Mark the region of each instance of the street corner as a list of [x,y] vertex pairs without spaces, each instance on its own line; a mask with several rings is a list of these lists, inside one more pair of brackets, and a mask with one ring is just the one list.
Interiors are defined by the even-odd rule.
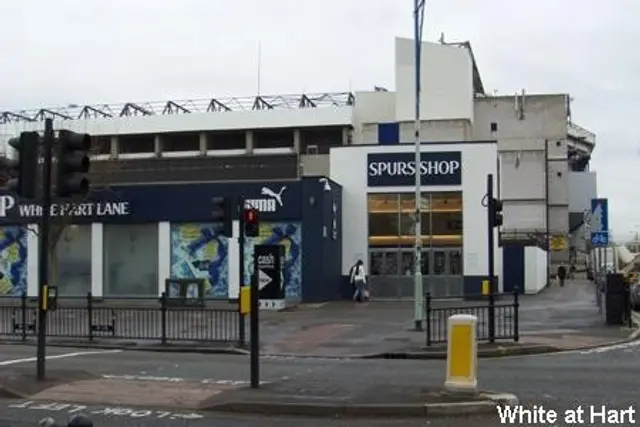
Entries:
[[88,372],[80,370],[50,370],[47,374],[44,380],[38,380],[35,370],[31,367],[17,367],[12,366],[8,367],[0,368],[0,397],[7,399],[29,399],[46,392],[51,389],[68,386],[80,382],[95,380],[96,376]]
[[54,385],[29,396],[30,400],[40,402],[71,402],[84,405],[103,405],[107,404],[119,407],[131,407],[138,408],[142,407],[159,408],[175,410],[197,410],[208,404],[216,395],[242,387],[246,382],[234,381],[222,381],[210,379],[196,380],[190,380],[179,378],[125,375],[103,375],[98,377]]
[[[478,358],[496,358],[514,356],[520,356],[542,354],[554,353],[564,350],[556,345],[537,343],[503,343],[499,344],[480,344],[477,352]],[[369,354],[361,356],[362,359],[396,359],[419,360],[443,360],[447,358],[447,349],[445,345],[429,346],[408,348],[404,350]]]
[[516,406],[521,402],[518,396],[512,393],[491,391],[483,391],[473,394],[463,393],[453,393],[445,390],[444,394],[449,396],[452,401],[438,402],[429,402],[425,404],[425,411],[427,416],[465,416],[497,413],[498,408]]
[[298,416],[314,418],[364,418],[395,417],[399,418],[416,417],[463,416],[485,414],[495,414],[498,406],[518,404],[519,400],[515,395],[507,393],[484,392],[472,393],[456,393],[436,388],[428,389],[418,386],[391,386],[384,388],[376,386],[351,395],[335,395],[297,388],[278,387],[263,387],[259,389],[240,389],[219,396],[204,409],[214,412],[275,416]]

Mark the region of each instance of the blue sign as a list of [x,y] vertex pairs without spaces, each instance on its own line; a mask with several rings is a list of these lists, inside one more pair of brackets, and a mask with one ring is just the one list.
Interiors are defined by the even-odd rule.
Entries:
[[609,242],[608,207],[608,199],[591,199],[591,218],[590,222],[591,240],[592,245],[597,246],[607,246]]
[[[261,213],[261,217],[268,221],[281,220],[301,220],[301,183],[297,181],[271,183],[210,183],[115,186],[92,192],[83,200],[72,203],[54,201],[50,212],[52,217],[63,216],[72,216],[75,223],[99,222],[108,223],[142,223],[166,221],[173,222],[194,222],[211,220],[212,201],[213,197],[243,197]],[[9,225],[32,222],[42,215],[42,208],[40,204],[26,201],[20,201],[11,193],[0,190],[0,225]]]
[[427,152],[421,153],[420,165],[416,167],[414,153],[369,153],[367,167],[368,187],[391,186],[414,186],[416,168],[420,173],[422,186],[457,186],[462,184],[462,165],[460,152]]

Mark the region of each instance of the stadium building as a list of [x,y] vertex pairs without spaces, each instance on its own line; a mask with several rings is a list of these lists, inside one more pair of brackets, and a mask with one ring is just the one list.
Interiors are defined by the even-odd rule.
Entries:
[[[56,247],[58,284],[61,295],[150,296],[164,291],[164,279],[199,277],[207,280],[207,295],[218,299],[236,296],[238,255],[234,240],[221,237],[209,219],[211,197],[230,195],[247,197],[262,213],[261,237],[248,244],[246,261],[249,266],[252,244],[264,242],[283,244],[286,256],[283,275],[287,298],[294,301],[336,300],[350,293],[344,278],[355,259],[366,261],[374,297],[400,299],[412,296],[413,244],[412,210],[413,96],[412,40],[396,39],[394,92],[378,86],[371,92],[309,94],[108,105],[86,105],[0,113],[0,138],[15,136],[24,130],[41,129],[43,118],[53,117],[56,127],[90,133],[94,140],[90,197],[76,208],[70,225],[63,228]],[[504,201],[505,222],[498,236],[503,244],[495,265],[502,291],[516,287],[534,293],[545,287],[552,263],[574,259],[585,247],[581,237],[582,213],[595,193],[595,175],[588,167],[596,136],[571,122],[568,94],[501,96],[486,93],[469,43],[423,43],[422,137],[424,279],[426,288],[438,295],[457,296],[479,292],[482,278],[487,276],[486,217],[482,203],[486,174],[494,174],[499,197]],[[10,193],[0,193],[0,245],[1,293],[37,293],[37,237],[32,233],[39,206],[19,203]]]

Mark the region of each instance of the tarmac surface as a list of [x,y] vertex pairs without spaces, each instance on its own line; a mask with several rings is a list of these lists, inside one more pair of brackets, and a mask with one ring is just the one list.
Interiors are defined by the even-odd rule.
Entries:
[[[89,373],[95,381],[119,390],[119,400],[115,400],[116,393],[104,393],[104,388],[97,387],[98,396],[92,396],[91,387],[80,388],[75,402],[68,388],[46,390],[39,396],[20,399],[2,400],[1,420],[16,420],[12,425],[24,425],[46,416],[53,416],[61,420],[67,418],[70,412],[89,412],[100,425],[157,425],[161,426],[206,425],[287,425],[294,422],[301,423],[300,418],[212,413],[208,408],[194,408],[192,403],[176,400],[159,406],[157,396],[190,388],[195,384],[205,385],[208,393],[205,406],[215,406],[216,400],[223,401],[226,392],[241,393],[246,389],[249,373],[248,359],[237,356],[157,353],[133,352],[86,353],[73,349],[55,349],[47,366],[50,373],[80,371]],[[637,361],[640,354],[640,341],[591,350],[531,356],[479,360],[479,384],[481,388],[515,393],[525,405],[538,405],[564,413],[568,409],[604,405],[621,410],[637,403]],[[362,360],[280,357],[262,357],[261,362],[262,379],[266,393],[276,387],[279,393],[319,401],[341,398],[346,399],[359,391],[368,390],[383,401],[388,391],[405,389],[410,392],[424,386],[439,387],[444,379],[445,363],[438,360],[424,361]],[[35,370],[32,347],[1,346],[0,379],[10,372]],[[429,426],[452,426],[463,425],[493,426],[500,423],[495,414],[457,419],[437,417],[429,420]],[[304,417],[303,425],[364,425],[361,420],[354,419],[314,421]],[[366,425],[392,425],[381,419],[367,421]],[[407,418],[401,421],[403,425],[418,425],[415,419]],[[138,383],[140,388],[131,388],[131,383]]]
[[[261,321],[262,351],[260,368],[262,385],[258,391],[249,389],[249,356],[168,352],[145,352],[115,349],[48,347],[47,353],[48,384],[35,386],[35,347],[27,345],[0,345],[0,383],[6,391],[0,395],[0,426],[32,426],[44,416],[54,416],[60,423],[76,412],[89,413],[98,425],[121,426],[279,426],[298,425],[347,426],[425,425],[425,418],[405,418],[393,421],[382,417],[364,421],[357,418],[327,418],[327,413],[306,413],[304,418],[279,415],[278,411],[264,411],[264,405],[294,402],[312,407],[421,402],[428,395],[441,392],[445,373],[445,360],[397,360],[348,358],[378,352],[424,350],[424,332],[411,331],[411,304],[377,302],[356,305],[347,302],[303,306],[291,312],[266,312]],[[624,409],[637,402],[637,361],[640,354],[640,341],[612,344],[628,337],[630,330],[618,327],[605,327],[595,305],[592,283],[576,281],[563,288],[551,288],[538,295],[521,297],[520,325],[524,344],[546,344],[574,350],[551,354],[480,359],[478,363],[479,388],[486,390],[515,393],[523,404],[541,406],[559,413],[580,406],[587,409],[604,405],[609,409]],[[500,425],[496,410],[488,414],[462,417],[441,416],[428,418],[428,426],[451,427],[471,424],[482,427]],[[229,402],[262,403],[260,411],[269,414],[227,413]],[[515,425],[551,425],[517,421]],[[571,425],[560,419],[555,426]],[[596,421],[587,425],[605,425]]]

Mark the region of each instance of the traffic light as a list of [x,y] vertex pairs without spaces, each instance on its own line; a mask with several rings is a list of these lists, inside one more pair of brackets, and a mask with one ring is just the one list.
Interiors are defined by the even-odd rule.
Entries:
[[212,200],[212,220],[215,222],[222,222],[221,234],[227,237],[232,237],[233,207],[233,203],[230,198],[222,197],[214,197]]
[[17,151],[18,160],[6,159],[5,162],[12,177],[8,182],[8,189],[22,198],[31,199],[35,198],[36,192],[39,136],[37,132],[22,132],[19,138],[13,138],[9,140],[8,144]]
[[503,223],[503,216],[502,212],[503,208],[503,204],[500,200],[493,198],[490,203],[489,209],[491,210],[491,214],[492,222],[493,227],[501,227]]
[[89,151],[91,144],[91,137],[87,134],[81,134],[66,130],[60,130],[56,147],[56,183],[55,192],[57,197],[65,198],[77,195],[83,195],[87,193],[89,189],[89,180],[84,176],[89,170],[90,166]]
[[252,207],[245,209],[243,213],[244,217],[244,228],[245,236],[250,237],[259,237],[259,219],[258,210]]

